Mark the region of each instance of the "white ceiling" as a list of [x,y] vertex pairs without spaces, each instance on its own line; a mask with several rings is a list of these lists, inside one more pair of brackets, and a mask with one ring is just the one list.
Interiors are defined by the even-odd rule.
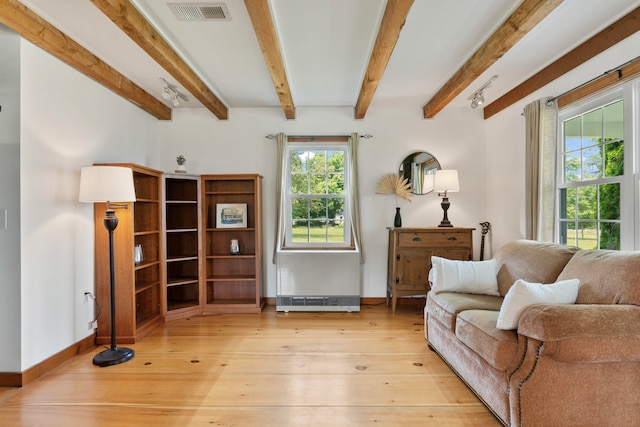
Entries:
[[[295,106],[355,106],[364,74],[387,0],[271,0],[270,4]],[[405,105],[420,109],[520,4],[520,0],[415,0],[392,56],[370,106]],[[229,107],[279,107],[280,103],[269,74],[243,0],[225,0],[231,21],[185,22],[175,18],[166,3],[195,3],[187,0],[131,0],[209,87]],[[493,75],[499,76],[484,93],[489,103],[638,6],[640,2],[631,0],[566,0],[449,105],[468,104],[467,98]],[[27,6],[144,89],[164,102],[160,96],[163,78],[185,92],[175,80],[146,54],[88,0],[20,0]],[[545,88],[546,95],[551,96],[607,71],[587,64]],[[637,33],[605,54],[610,69],[638,56],[640,51],[640,37]],[[200,107],[200,103],[187,93],[190,101],[180,107]],[[202,0],[198,3],[220,3],[216,1]]]

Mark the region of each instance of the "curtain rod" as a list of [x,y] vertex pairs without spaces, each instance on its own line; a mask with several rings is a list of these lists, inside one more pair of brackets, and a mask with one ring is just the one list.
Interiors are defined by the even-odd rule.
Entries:
[[[348,137],[351,135],[287,135],[287,137],[296,138],[341,138]],[[359,138],[369,139],[373,137],[373,135],[369,134],[364,134],[359,136],[361,137]],[[277,136],[274,134],[270,134],[265,136],[265,138],[269,139],[273,139]]]
[[638,56],[618,66],[606,71],[602,74],[595,77],[569,90],[564,92],[557,96],[549,99],[545,102],[549,105],[556,101],[563,96],[568,94],[589,84],[603,77],[607,76],[613,72],[618,72],[618,78],[622,78],[622,68],[634,62],[640,58],[640,56]]

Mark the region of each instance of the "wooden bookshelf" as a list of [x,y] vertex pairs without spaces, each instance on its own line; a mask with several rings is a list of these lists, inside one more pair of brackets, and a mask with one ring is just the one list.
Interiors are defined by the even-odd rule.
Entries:
[[[201,176],[202,186],[202,200],[203,204],[202,215],[205,225],[204,236],[205,270],[204,303],[205,313],[243,313],[260,312],[265,303],[262,293],[263,252],[262,247],[262,176],[254,174],[245,175],[205,175]],[[219,223],[217,207],[223,205],[246,205],[245,221],[244,227]],[[239,241],[240,254],[232,254],[230,248],[232,238]]]
[[165,320],[197,314],[201,311],[201,306],[204,301],[201,297],[201,243],[202,237],[200,195],[201,197],[200,177],[195,175],[173,174],[165,174],[163,189],[164,208],[163,215],[164,244],[163,259],[165,265],[164,292],[165,305],[166,309]]

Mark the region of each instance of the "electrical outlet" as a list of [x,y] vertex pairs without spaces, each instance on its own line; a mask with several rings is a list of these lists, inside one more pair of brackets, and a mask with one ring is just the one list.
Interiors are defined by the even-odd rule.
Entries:
[[8,228],[7,209],[0,209],[0,230],[2,229],[6,229]]
[[90,321],[91,329],[97,329],[98,327],[98,322],[99,321],[95,320],[91,322]]

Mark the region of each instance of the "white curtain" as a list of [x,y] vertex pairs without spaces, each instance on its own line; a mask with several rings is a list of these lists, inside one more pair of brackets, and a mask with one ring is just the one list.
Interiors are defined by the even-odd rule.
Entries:
[[526,133],[525,177],[525,210],[526,224],[525,237],[529,239],[547,242],[554,242],[555,232],[555,207],[557,135],[557,104],[555,100],[541,99],[528,104],[524,110]]
[[356,250],[360,252],[360,263],[363,264],[365,260],[362,239],[360,215],[359,196],[358,170],[357,165],[359,138],[358,133],[352,133],[349,139],[348,145],[349,157],[350,162],[349,167],[350,174],[349,181],[351,184],[350,198],[349,202],[352,234]]
[[284,186],[287,181],[287,172],[284,167],[287,153],[287,136],[283,133],[278,133],[276,136],[277,150],[277,165],[276,188],[276,221],[275,228],[276,232],[273,255],[273,263],[277,265],[279,249],[282,248],[284,242],[285,228],[285,220],[284,216],[286,199]]

